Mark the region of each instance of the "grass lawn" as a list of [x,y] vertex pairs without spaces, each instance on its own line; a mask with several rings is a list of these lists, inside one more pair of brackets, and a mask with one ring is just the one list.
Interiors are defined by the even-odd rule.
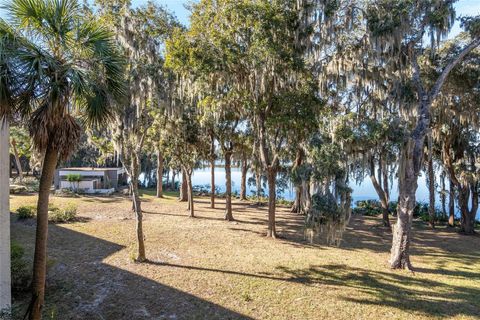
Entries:
[[[480,236],[467,237],[445,228],[430,230],[420,222],[415,223],[412,263],[416,269],[415,273],[390,270],[387,265],[392,234],[382,227],[378,218],[353,217],[340,247],[312,245],[304,241],[302,217],[291,214],[287,208],[278,208],[278,229],[281,239],[275,240],[265,238],[267,209],[247,202],[234,201],[234,222],[223,221],[225,202],[219,199],[217,209],[210,209],[207,197],[195,199],[196,218],[189,218],[185,203],[177,202],[174,194],[168,194],[165,199],[155,199],[152,192],[145,192],[142,197],[144,201],[146,246],[149,263],[139,264],[132,262],[135,246],[135,226],[130,200],[122,196],[101,197],[87,196],[68,198],[51,197],[56,206],[72,202],[78,203],[80,223],[49,225],[49,266],[45,314],[47,319],[278,319],[433,319],[441,318],[480,319]],[[33,254],[35,226],[33,221],[18,221],[12,217],[12,238],[26,248],[28,258]],[[21,205],[35,204],[37,196],[17,195],[11,197],[12,211]],[[19,318],[23,315],[27,300],[18,296],[14,303],[14,315]]]

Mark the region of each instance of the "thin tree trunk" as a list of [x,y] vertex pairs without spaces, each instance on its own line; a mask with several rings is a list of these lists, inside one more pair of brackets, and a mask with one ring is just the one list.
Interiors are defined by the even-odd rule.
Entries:
[[225,216],[225,220],[229,221],[233,221],[234,220],[232,212],[231,181],[231,158],[232,154],[231,151],[226,151],[224,156],[225,158],[225,163],[226,185],[226,203]]
[[256,193],[257,203],[260,204],[261,200],[261,193],[262,189],[261,184],[261,174],[259,169],[257,168],[255,171],[256,189]]
[[9,312],[11,305],[11,287],[10,242],[10,218],[9,195],[9,182],[10,156],[8,152],[4,152],[9,148],[9,126],[8,121],[0,118],[0,150],[4,150],[0,154],[0,314],[4,311]]
[[191,171],[187,173],[187,172],[185,169],[183,173],[184,174],[187,176],[187,181],[188,205],[189,209],[188,207],[190,213],[190,217],[194,217],[194,208],[193,195],[192,176],[191,178],[192,174]]
[[23,180],[23,172],[22,167],[18,153],[16,146],[16,142],[15,139],[12,139],[11,144],[13,148],[16,165],[17,170],[20,182],[24,181]]
[[267,237],[277,238],[276,231],[275,215],[276,205],[276,170],[272,168],[267,168],[267,174],[269,193],[269,197],[268,220],[268,228]]
[[[294,203],[291,209],[292,214],[293,213],[301,213],[302,211],[302,206],[301,208],[302,202],[302,198],[301,200],[302,192],[302,184],[297,184],[295,187],[295,198]],[[302,163],[303,157],[303,152],[301,148],[300,147],[297,151],[296,157],[293,170],[297,169]]]
[[441,196],[440,194],[442,209],[442,215],[443,219],[445,219],[447,215],[446,204],[446,196],[445,192],[446,192],[445,176],[445,172],[443,171],[440,178],[441,188]]
[[215,161],[214,159],[210,161],[210,169],[211,175],[210,179],[211,181],[210,186],[211,184],[210,197],[210,206],[211,208],[215,208]]
[[[374,187],[379,197],[382,210],[382,220],[384,226],[390,228],[389,213],[388,203],[388,199],[384,189],[382,189],[381,182],[378,181],[375,175],[375,162],[372,154],[370,161],[370,178]],[[379,170],[378,174],[379,178],[382,177],[382,160],[380,160]]]
[[246,157],[243,157],[241,165],[241,180],[240,199],[241,201],[247,200],[246,189],[247,171],[248,173],[247,161]]
[[170,169],[167,165],[166,170],[166,189],[168,189],[170,185]]
[[172,169],[172,176],[171,187],[172,191],[175,191],[176,190],[175,177],[176,174],[175,169]]
[[41,177],[40,180],[37,205],[37,219],[36,236],[33,268],[32,289],[32,300],[31,309],[29,315],[29,320],[36,320],[41,319],[41,315],[44,302],[46,277],[47,257],[48,220],[48,210],[50,190],[52,185],[58,158],[58,151],[50,143],[45,152]]
[[141,201],[139,196],[138,183],[138,177],[140,173],[140,163],[139,159],[136,154],[132,154],[131,159],[132,159],[131,168],[132,175],[131,180],[132,197],[133,207],[135,212],[136,220],[137,246],[138,251],[136,261],[139,262],[144,262],[146,259],[144,240],[143,227],[143,215],[141,207]]
[[429,199],[429,224],[431,228],[435,228],[435,178],[433,165],[432,146],[432,139],[430,134],[428,137],[428,177]]
[[454,227],[455,221],[455,186],[452,180],[450,178],[449,185],[449,217],[448,224],[450,227]]
[[180,196],[179,201],[183,202],[187,202],[188,200],[188,186],[187,175],[184,168],[183,170],[182,168],[182,183],[180,189]]
[[155,195],[159,198],[162,198],[163,196],[163,167],[164,161],[162,152],[159,149],[157,152],[157,195]]
[[403,147],[400,159],[399,178],[399,201],[397,209],[397,221],[393,229],[393,236],[390,263],[391,268],[398,269],[406,269],[411,270],[412,268],[410,261],[409,250],[411,239],[411,228],[413,216],[413,212],[416,204],[416,199],[415,195],[417,188],[417,176],[420,166],[418,163],[421,159],[421,148],[418,148],[419,145],[423,146],[423,140],[419,141],[409,138]]

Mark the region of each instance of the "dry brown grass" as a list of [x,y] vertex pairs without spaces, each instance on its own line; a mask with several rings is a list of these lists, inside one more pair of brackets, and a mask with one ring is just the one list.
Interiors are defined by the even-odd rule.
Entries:
[[[55,205],[76,201],[84,222],[50,226],[49,247],[50,264],[46,315],[58,319],[335,319],[415,319],[440,318],[473,319],[480,317],[480,238],[462,236],[449,229],[428,230],[420,223],[415,225],[412,262],[417,269],[415,273],[388,270],[387,263],[391,234],[380,226],[377,218],[354,217],[340,247],[310,245],[303,240],[302,217],[290,214],[287,208],[278,208],[278,230],[283,239],[273,240],[264,237],[267,209],[244,202],[234,202],[235,223],[223,221],[224,202],[219,199],[218,209],[209,209],[208,199],[195,199],[197,219],[187,218],[186,204],[177,202],[173,197],[158,200],[146,194],[144,198],[146,246],[149,263],[138,264],[131,261],[135,247],[134,221],[129,200],[123,197],[109,197],[52,198]],[[32,252],[35,227],[31,223],[13,221],[11,237]],[[11,201],[12,210],[21,205],[35,204],[35,196],[12,196]],[[25,301],[16,301],[15,311],[18,316],[23,310]]]

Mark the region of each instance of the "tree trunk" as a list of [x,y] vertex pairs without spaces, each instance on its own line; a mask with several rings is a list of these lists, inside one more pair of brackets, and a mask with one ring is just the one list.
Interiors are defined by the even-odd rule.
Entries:
[[164,160],[161,151],[157,151],[157,195],[155,195],[159,198],[162,198],[163,196],[163,166]]
[[187,202],[188,200],[188,186],[187,175],[184,169],[182,169],[182,183],[180,189],[180,194],[179,201],[183,202]]
[[225,158],[225,164],[226,186],[226,194],[225,192],[226,198],[225,220],[229,221],[233,221],[234,220],[232,212],[232,208],[231,187],[231,158],[232,154],[231,151],[226,151],[224,156]]
[[269,197],[268,220],[268,228],[267,237],[277,238],[276,231],[275,219],[276,201],[276,170],[272,168],[267,168],[267,174],[269,193]]
[[175,181],[175,177],[176,173],[174,169],[172,169],[172,176],[171,187],[172,191],[175,191],[176,189]]
[[428,177],[429,199],[429,224],[431,228],[435,228],[435,178],[433,165],[432,146],[432,139],[430,135],[429,134],[428,141]]
[[445,177],[445,172],[443,171],[440,178],[441,188],[441,196],[440,194],[442,209],[442,218],[445,219],[446,219],[447,214],[446,205],[446,193],[445,195],[446,190]]
[[45,152],[41,177],[40,180],[37,205],[37,219],[36,236],[33,268],[32,289],[32,300],[31,309],[29,315],[29,319],[34,320],[41,319],[42,310],[44,303],[47,260],[48,217],[48,210],[50,190],[52,185],[58,158],[58,151],[50,143]]
[[[476,187],[476,183],[472,183],[469,190],[468,184],[465,188],[460,188],[459,193],[459,200],[458,200],[461,211],[461,227],[460,232],[461,232],[467,235],[473,235],[475,232],[475,218],[478,208],[478,204],[479,194]],[[468,208],[468,202],[470,198],[471,193],[471,209]]]
[[260,203],[262,187],[261,186],[261,174],[259,169],[256,169],[255,171],[256,189],[256,195],[258,205]]
[[409,248],[411,240],[411,228],[413,216],[413,212],[416,204],[415,194],[417,189],[417,175],[420,169],[421,157],[421,146],[423,146],[423,142],[409,138],[403,147],[400,159],[399,178],[399,201],[397,209],[397,222],[393,229],[393,238],[391,252],[390,264],[391,268],[400,269],[412,269],[409,254]]
[[[387,194],[383,188],[382,190],[381,182],[378,181],[375,175],[375,164],[374,157],[375,156],[371,155],[370,164],[370,178],[375,189],[379,197],[382,210],[382,220],[384,226],[390,228],[389,214],[388,201]],[[380,162],[378,174],[379,180],[382,176],[383,169],[382,163],[382,159],[378,162]],[[383,181],[385,184],[385,179]]]
[[131,178],[132,200],[136,218],[137,247],[138,251],[136,261],[139,262],[143,262],[146,260],[144,240],[143,227],[143,215],[141,207],[141,201],[139,196],[138,183],[138,177],[140,173],[140,163],[139,159],[136,154],[132,154],[131,159],[131,170],[132,174]]
[[[301,213],[302,211],[301,205],[302,203],[301,197],[302,195],[302,184],[297,184],[295,187],[295,198],[294,203],[291,209],[292,214],[293,213]],[[303,152],[301,148],[300,147],[297,151],[296,157],[293,170],[297,169],[302,163],[303,157]]]
[[210,200],[210,206],[211,208],[215,208],[215,161],[214,159],[210,161],[210,169],[211,175],[210,179],[211,181]]
[[166,170],[166,183],[165,185],[167,190],[169,188],[170,184],[170,169],[167,165]]
[[194,217],[194,211],[193,192],[192,179],[192,175],[191,171],[187,172],[185,169],[183,173],[184,174],[187,176],[187,182],[188,202],[188,208],[190,213],[190,217]]
[[16,142],[15,139],[12,139],[11,143],[13,148],[16,165],[17,170],[20,182],[24,181],[23,180],[23,172],[22,167],[18,153],[16,146]]
[[449,217],[448,224],[450,227],[454,227],[455,221],[455,186],[452,180],[450,178],[449,185]]
[[240,199],[241,201],[247,200],[246,189],[247,171],[248,173],[247,161],[246,157],[243,157],[241,167],[241,180]]
[[3,150],[0,153],[0,314],[4,311],[9,312],[11,305],[11,293],[10,248],[10,218],[9,195],[9,181],[10,159],[9,152],[4,152],[9,149],[9,126],[7,121],[0,118],[0,150]]

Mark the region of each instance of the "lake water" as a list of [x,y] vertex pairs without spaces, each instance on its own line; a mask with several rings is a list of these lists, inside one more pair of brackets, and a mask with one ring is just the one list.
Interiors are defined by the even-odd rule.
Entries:
[[[357,184],[351,181],[349,186],[353,189],[352,197],[354,202],[361,200],[373,199],[378,200],[378,196],[373,186],[369,177],[366,177],[361,184]],[[195,186],[202,186],[210,184],[210,168],[202,168],[194,171],[192,178],[192,184]],[[421,175],[418,180],[418,188],[416,193],[417,201],[428,203],[429,199],[429,194],[426,182],[425,175]],[[215,182],[216,186],[220,192],[225,192],[225,173],[224,168],[219,167],[215,169]],[[236,167],[232,169],[232,191],[239,193],[240,191],[241,179],[241,169]],[[278,196],[287,200],[294,200],[295,194],[293,186],[291,185],[283,191],[278,193]],[[392,201],[396,201],[398,197],[398,192],[397,181],[394,180],[390,190],[390,197]],[[247,195],[254,195],[257,186],[247,184]],[[440,208],[441,204],[438,192],[436,195],[436,207]],[[247,182],[249,178],[253,178],[253,174],[249,171],[247,175]],[[477,212],[477,218],[480,218],[480,213]],[[447,212],[448,210],[448,196],[447,198]],[[180,179],[177,175],[176,180]],[[264,190],[266,193],[268,190]]]

